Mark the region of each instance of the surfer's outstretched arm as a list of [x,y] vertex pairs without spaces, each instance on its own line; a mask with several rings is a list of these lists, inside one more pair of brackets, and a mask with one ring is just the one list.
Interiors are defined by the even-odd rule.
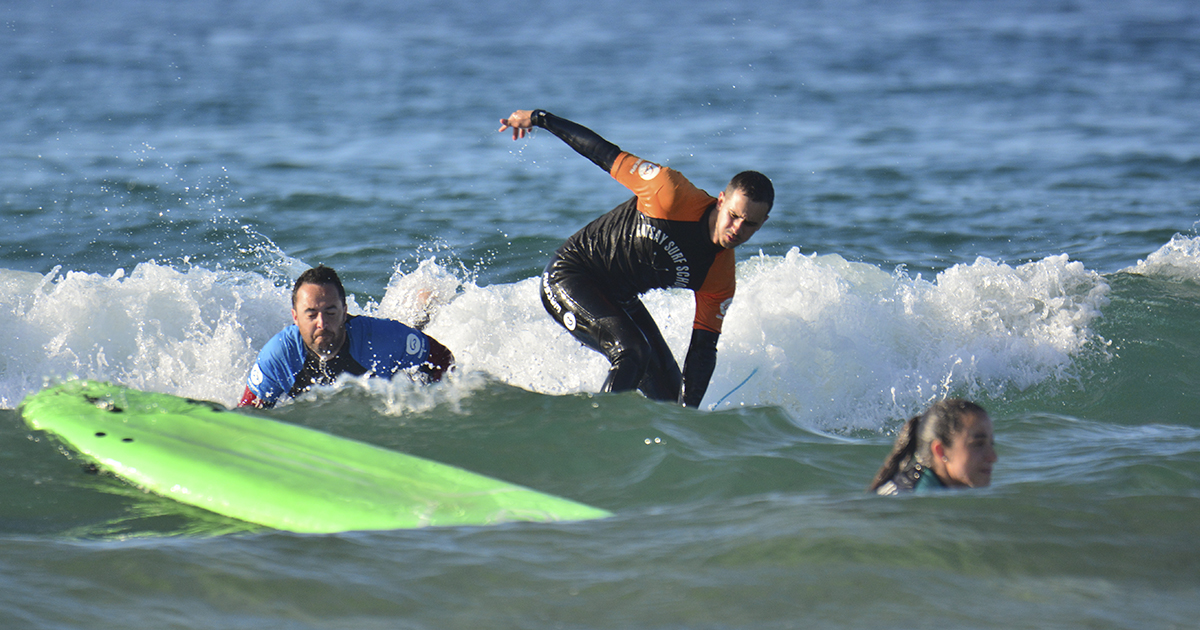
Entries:
[[519,110],[514,112],[507,118],[501,120],[500,133],[511,128],[514,140],[525,137],[533,127],[545,128],[565,142],[579,153],[609,173],[613,164],[621,152],[620,148],[589,129],[572,121],[554,115],[544,110]]

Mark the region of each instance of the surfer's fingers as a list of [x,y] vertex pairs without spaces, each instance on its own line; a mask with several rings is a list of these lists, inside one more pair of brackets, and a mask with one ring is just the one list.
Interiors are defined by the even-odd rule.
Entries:
[[511,119],[501,119],[502,126],[500,127],[499,132],[503,132],[509,129],[512,129],[513,137],[513,141],[522,138],[526,135],[527,130],[519,126],[518,122]]

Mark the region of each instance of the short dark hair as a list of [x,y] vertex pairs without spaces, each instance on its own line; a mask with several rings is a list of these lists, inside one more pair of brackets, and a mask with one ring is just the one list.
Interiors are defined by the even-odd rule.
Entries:
[[774,190],[773,185],[769,178],[757,171],[747,170],[734,176],[727,187],[729,194],[739,190],[752,202],[766,203],[769,211],[773,205],[774,199]]
[[335,287],[342,302],[345,303],[345,291],[341,281],[336,272],[331,268],[319,264],[317,267],[311,268],[302,273],[296,281],[292,293],[292,305],[295,306],[297,293],[301,286],[305,284],[326,285],[331,285]]

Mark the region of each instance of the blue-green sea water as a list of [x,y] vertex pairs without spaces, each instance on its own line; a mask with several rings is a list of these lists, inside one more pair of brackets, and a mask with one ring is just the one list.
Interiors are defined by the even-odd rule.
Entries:
[[[1196,628],[1200,606],[1200,6],[1189,0],[988,2],[978,0],[557,2],[310,0],[0,2],[0,625],[6,629],[887,628]],[[23,424],[19,401],[49,382],[81,376],[235,405],[258,348],[289,321],[289,283],[317,262],[341,271],[355,312],[417,321],[456,353],[459,372],[434,387],[351,379],[265,413],[273,417],[449,463],[614,511],[607,520],[308,536],[263,529],[147,494],[109,475],[88,475],[72,452]],[[636,394],[596,395],[607,364],[552,323],[537,299],[537,275],[560,242],[629,193],[548,133],[517,142],[497,132],[500,117],[539,107],[588,125],[629,152],[675,167],[712,194],[743,168],[766,172],[778,190],[770,221],[738,254],[738,295],[727,316],[712,384],[700,411],[648,401]],[[943,396],[972,397],[992,413],[1000,459],[988,490],[880,499],[864,492],[903,419]],[[679,357],[687,345],[692,295],[660,290],[644,298]]]

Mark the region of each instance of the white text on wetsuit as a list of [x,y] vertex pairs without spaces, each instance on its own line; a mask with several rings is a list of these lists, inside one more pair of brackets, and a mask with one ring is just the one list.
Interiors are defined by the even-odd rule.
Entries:
[[638,223],[635,232],[635,237],[650,239],[661,245],[664,250],[675,264],[675,277],[673,287],[686,288],[690,280],[690,268],[686,257],[678,246],[668,235],[650,223]]

